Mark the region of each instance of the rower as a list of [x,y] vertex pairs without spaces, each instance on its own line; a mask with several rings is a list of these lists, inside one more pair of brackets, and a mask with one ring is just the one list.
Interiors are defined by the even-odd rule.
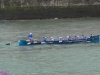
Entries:
[[61,37],[59,37],[59,42],[62,42],[63,40],[63,38]]
[[52,36],[49,41],[54,41],[54,38]]
[[91,33],[90,36],[87,38],[92,38],[93,37]]
[[83,34],[80,38],[80,40],[86,40],[86,38]]
[[93,38],[92,34],[89,36],[91,42],[93,39]]
[[41,43],[45,43],[46,41],[46,37],[44,37],[41,39]]
[[75,36],[73,39],[74,41],[78,41],[79,37],[78,39],[79,36]]
[[67,36],[66,40],[68,41],[72,41],[71,40],[70,36]]

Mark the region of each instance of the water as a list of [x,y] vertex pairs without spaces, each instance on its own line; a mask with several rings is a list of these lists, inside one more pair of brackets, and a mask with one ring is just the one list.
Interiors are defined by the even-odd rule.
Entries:
[[[75,18],[77,19],[71,18],[73,19],[63,19],[53,20],[55,19],[49,20],[40,20],[16,21],[0,21],[0,63],[0,72],[5,71],[9,72],[10,75],[100,75],[100,44],[84,44],[66,45],[46,45],[28,46],[24,46],[22,47],[18,46],[18,40],[23,39],[27,39],[27,35],[31,32],[33,33],[34,37],[34,39],[41,39],[42,36],[46,36],[48,38],[52,36],[57,38],[57,37],[61,36],[65,37],[69,35],[70,36],[81,35],[83,34],[87,36],[91,34],[91,33],[94,35],[100,34],[100,18]],[[7,43],[11,43],[11,45],[4,45]]]

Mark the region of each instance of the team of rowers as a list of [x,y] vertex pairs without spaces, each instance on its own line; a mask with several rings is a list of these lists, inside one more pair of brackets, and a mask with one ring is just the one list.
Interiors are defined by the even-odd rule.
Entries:
[[[83,40],[87,40],[87,37],[83,35],[81,36],[75,36],[72,38],[69,36],[65,37],[67,38],[61,38],[63,37],[56,38],[50,37],[49,41],[48,39],[47,41],[46,37],[42,37],[41,41],[40,39],[41,42],[52,41],[60,41],[58,42],[67,41],[76,41]],[[29,40],[32,41],[33,37],[32,33],[31,32],[28,36]],[[92,33],[88,38],[92,39],[93,35],[92,37]]]

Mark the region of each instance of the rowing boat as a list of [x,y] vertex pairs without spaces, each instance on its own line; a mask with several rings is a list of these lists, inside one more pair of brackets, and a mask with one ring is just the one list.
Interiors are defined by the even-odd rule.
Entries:
[[71,41],[62,40],[61,42],[56,40],[52,41],[40,42],[42,41],[34,41],[30,42],[26,40],[19,40],[19,46],[23,46],[36,45],[49,44],[65,44],[70,45],[68,44],[73,44],[86,43],[99,43],[100,41],[100,35],[96,35],[91,38],[87,38],[86,40],[79,40],[81,39],[77,40],[69,40]]

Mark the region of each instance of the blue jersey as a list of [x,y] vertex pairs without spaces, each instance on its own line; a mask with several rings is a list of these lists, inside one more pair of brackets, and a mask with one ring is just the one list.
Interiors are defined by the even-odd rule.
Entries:
[[44,36],[41,41],[42,42],[46,42],[46,38]]
[[33,35],[31,34],[29,34],[28,37],[30,39],[32,39]]

